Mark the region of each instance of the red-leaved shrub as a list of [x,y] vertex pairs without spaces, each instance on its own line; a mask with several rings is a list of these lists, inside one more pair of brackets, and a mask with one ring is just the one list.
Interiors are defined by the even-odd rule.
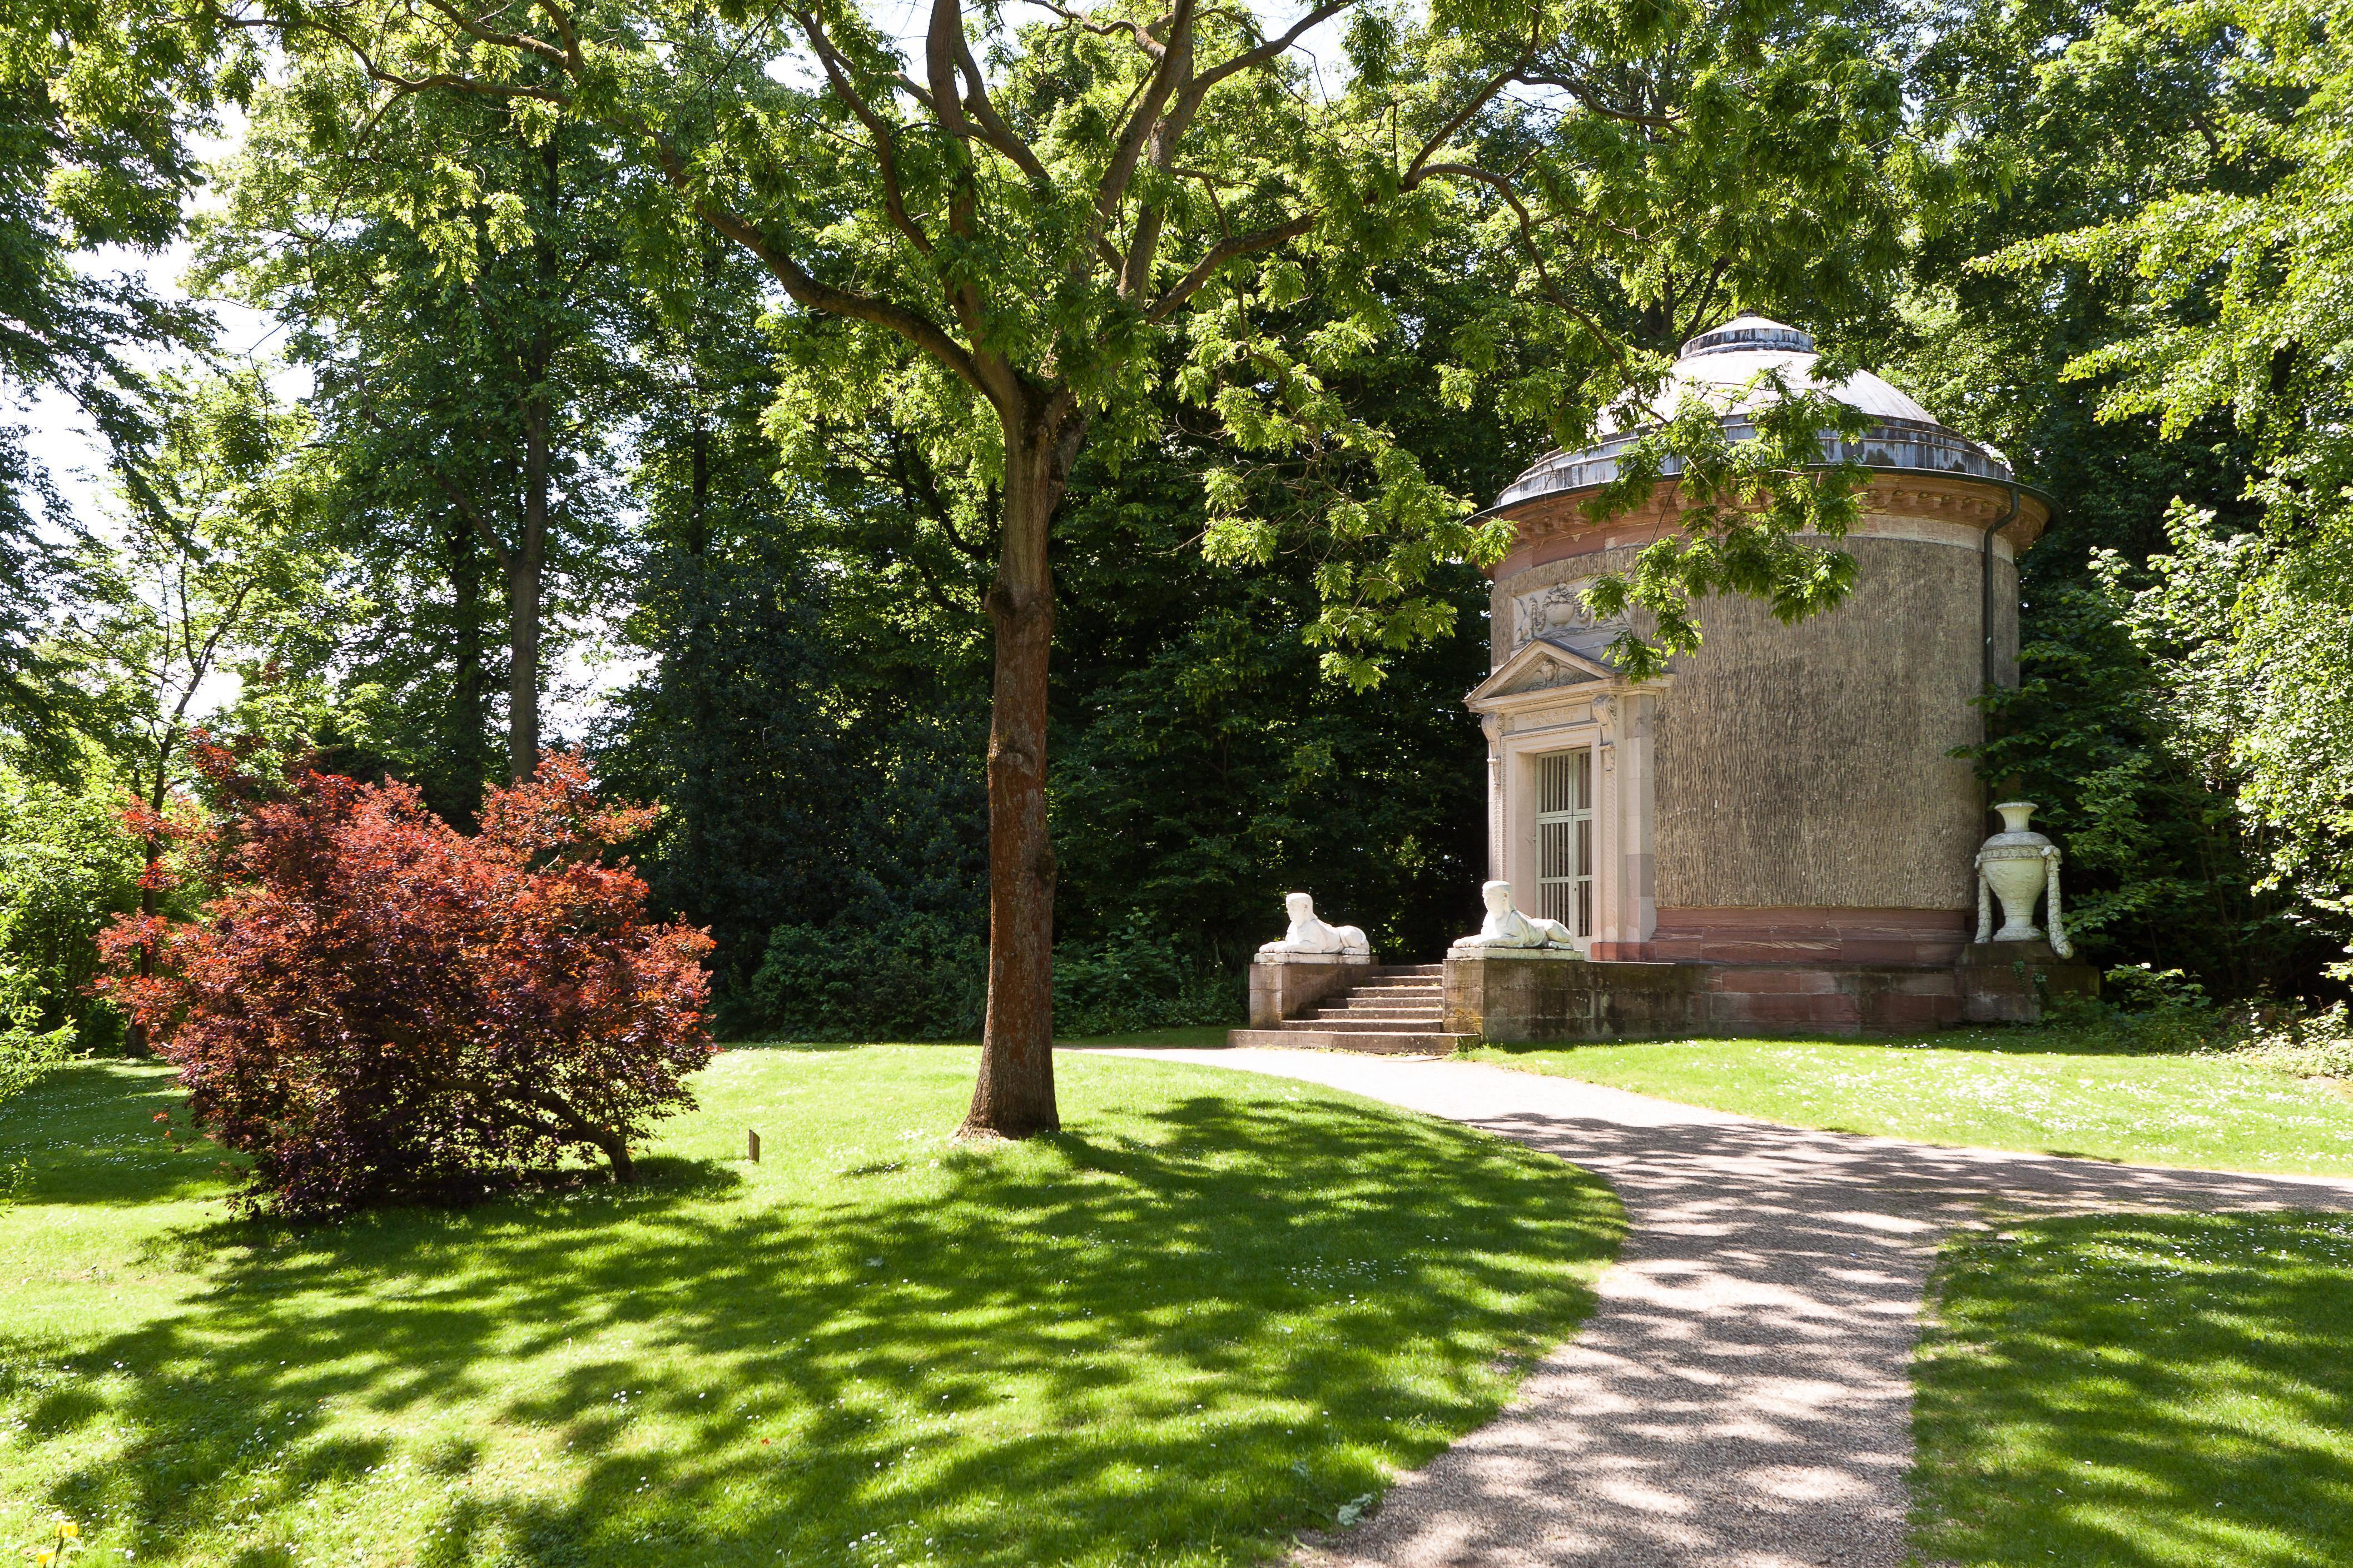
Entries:
[[530,781],[491,794],[471,838],[426,811],[415,788],[304,773],[279,798],[238,805],[220,836],[206,879],[216,890],[195,922],[125,916],[100,941],[111,973],[101,988],[147,1026],[188,1090],[196,1126],[252,1161],[247,1204],[260,1211],[311,1217],[391,1201],[461,1201],[596,1153],[625,1181],[634,1177],[628,1147],[657,1118],[693,1105],[682,1079],[709,1061],[703,932],[645,919],[646,886],[626,864],[600,864],[596,851],[642,831],[652,808],[599,808],[579,758],[551,754]]

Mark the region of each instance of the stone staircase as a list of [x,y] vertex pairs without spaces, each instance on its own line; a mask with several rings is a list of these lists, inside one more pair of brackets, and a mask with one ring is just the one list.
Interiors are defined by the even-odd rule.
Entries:
[[1335,1049],[1390,1054],[1450,1054],[1477,1037],[1444,1033],[1441,964],[1372,966],[1359,984],[1330,997],[1311,1011],[1268,1029],[1239,1029],[1229,1033],[1231,1046]]

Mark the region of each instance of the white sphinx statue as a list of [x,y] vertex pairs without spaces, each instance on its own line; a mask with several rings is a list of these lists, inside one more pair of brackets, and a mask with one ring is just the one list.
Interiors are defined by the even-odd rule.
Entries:
[[1329,925],[1315,915],[1310,894],[1294,891],[1286,895],[1285,903],[1290,921],[1284,938],[1262,945],[1258,951],[1260,962],[1290,962],[1313,961],[1348,963],[1370,962],[1369,940],[1358,927]]
[[1558,921],[1523,914],[1513,905],[1511,885],[1505,880],[1486,880],[1482,889],[1487,911],[1479,933],[1459,939],[1449,951],[1450,957],[1507,956],[1540,953],[1560,957],[1580,957],[1568,927]]

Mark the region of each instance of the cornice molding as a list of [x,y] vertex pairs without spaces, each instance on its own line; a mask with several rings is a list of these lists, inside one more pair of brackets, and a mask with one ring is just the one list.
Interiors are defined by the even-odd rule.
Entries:
[[[1594,492],[1590,489],[1544,496],[1498,510],[1518,529],[1518,542],[1487,574],[1496,580],[1554,561],[1618,549],[1636,549],[1670,534],[1679,510],[1677,484],[1663,480],[1647,503],[1601,523],[1585,518],[1581,506]],[[1907,520],[1961,526],[1971,530],[1969,547],[2010,504],[2010,491],[2003,484],[1965,475],[1940,476],[1909,472],[1875,475],[1865,490],[1864,515],[1847,538],[1887,537],[1936,544],[1965,542],[1925,538],[1902,527]],[[2019,494],[2019,515],[1999,532],[2013,557],[2035,542],[2049,521],[2050,507],[2042,498],[2022,488]]]

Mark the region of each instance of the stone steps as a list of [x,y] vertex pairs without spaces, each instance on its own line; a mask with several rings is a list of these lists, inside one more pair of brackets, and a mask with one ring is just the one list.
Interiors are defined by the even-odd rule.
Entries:
[[1449,1054],[1473,1037],[1446,1033],[1443,1025],[1442,964],[1377,966],[1348,990],[1335,994],[1300,1016],[1290,1018],[1271,1028],[1234,1030],[1229,1036],[1230,1045],[1353,1050],[1383,1054]]
[[1284,1018],[1284,1023],[1436,1023],[1446,1014],[1434,1006],[1319,1006],[1299,1014],[1299,1018]]
[[1270,1030],[1238,1029],[1229,1032],[1229,1045],[1243,1047],[1345,1050],[1377,1054],[1449,1055],[1461,1047],[1475,1042],[1475,1037],[1436,1033],[1319,1030],[1314,1027],[1296,1028],[1287,1026]]

